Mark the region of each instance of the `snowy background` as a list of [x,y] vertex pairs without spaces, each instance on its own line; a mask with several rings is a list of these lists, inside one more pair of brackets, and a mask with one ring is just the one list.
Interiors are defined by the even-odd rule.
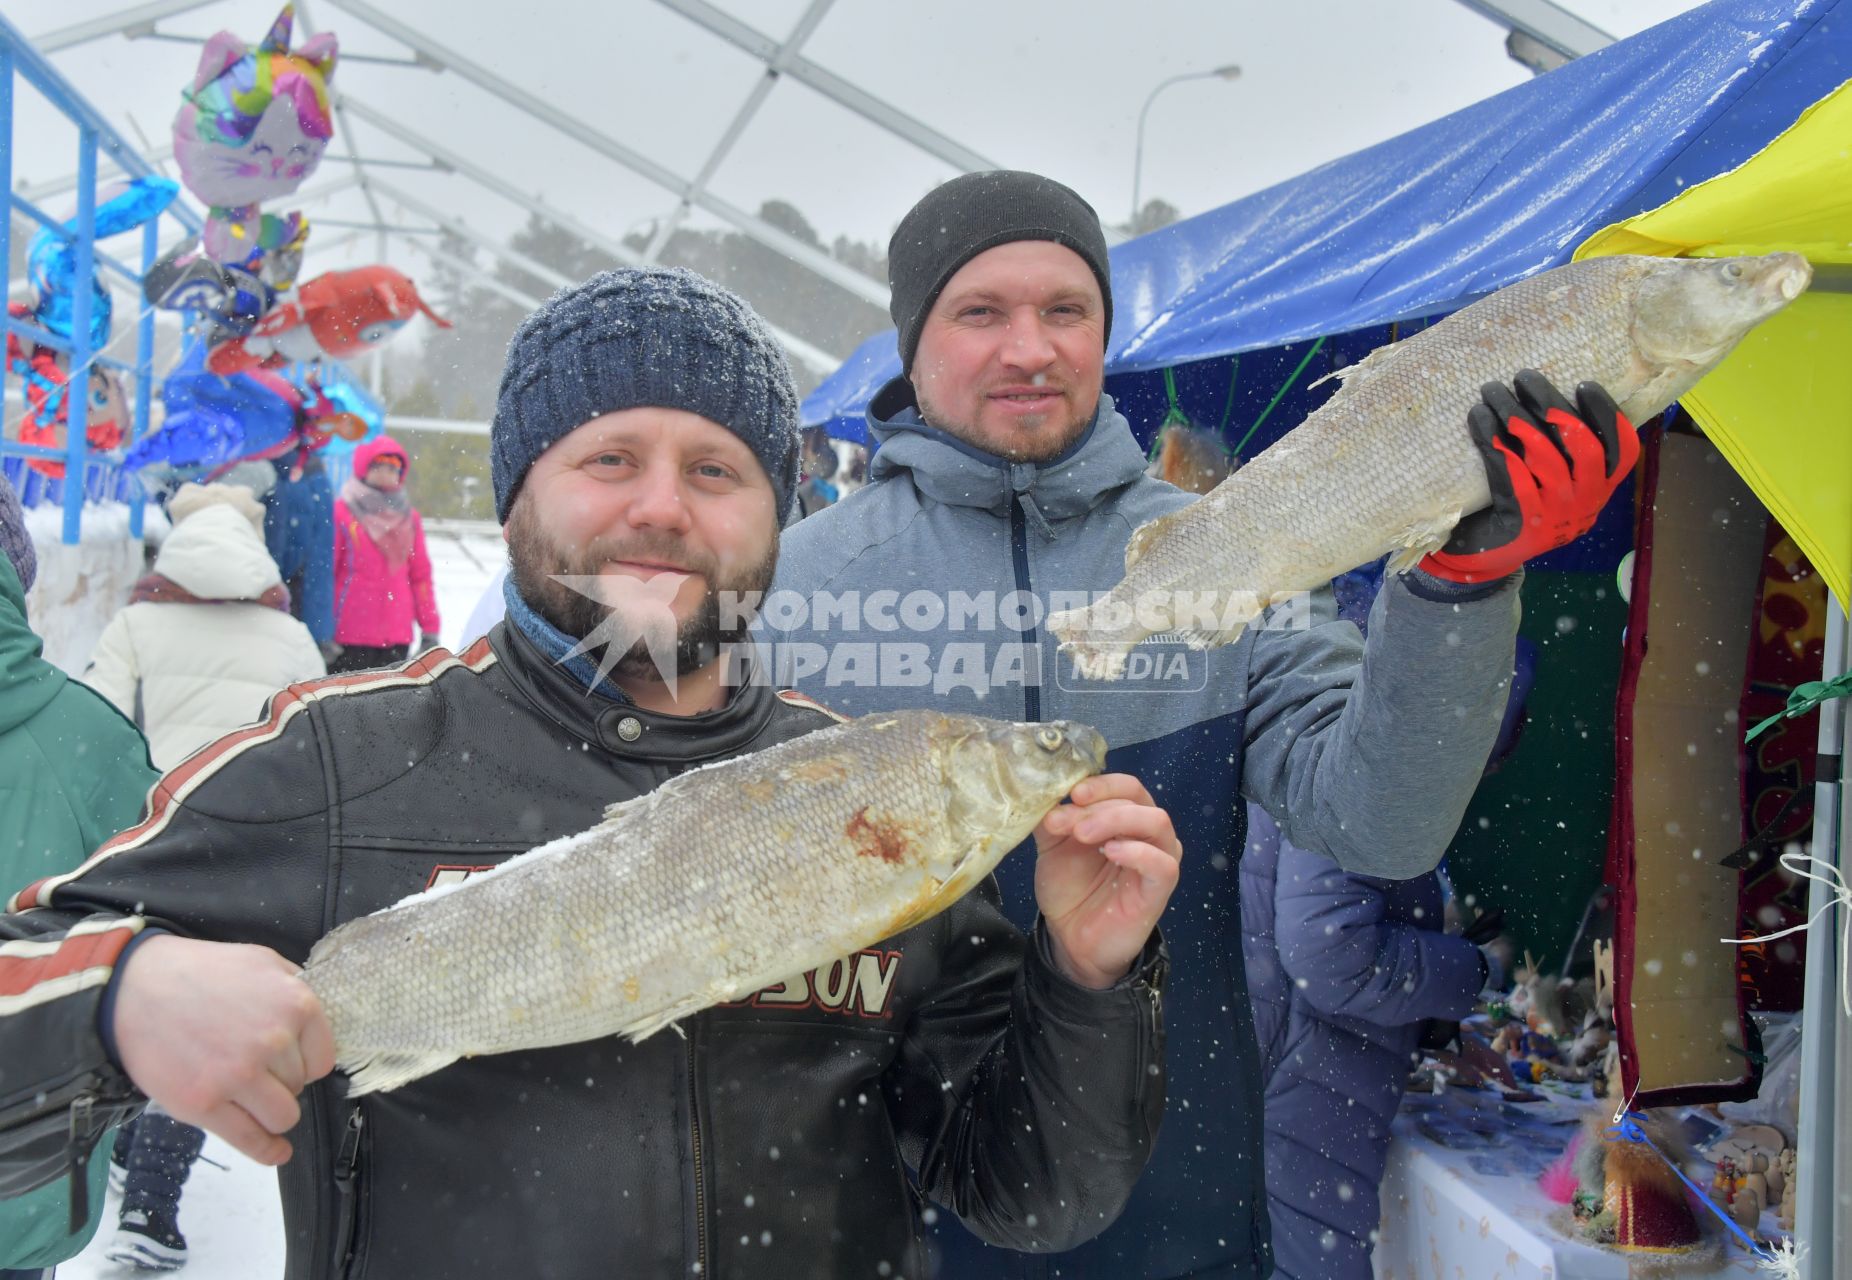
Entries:
[[[209,1134],[203,1153],[185,1187],[180,1210],[180,1228],[188,1243],[189,1260],[182,1274],[190,1280],[255,1280],[283,1275],[285,1263],[284,1237],[274,1171],[249,1160]],[[81,1256],[57,1268],[58,1280],[114,1280],[149,1274],[105,1260],[104,1253],[114,1233],[120,1197],[111,1191],[96,1237]]]
[[[128,514],[125,506],[112,503],[87,506],[83,522],[84,540],[76,547],[64,547],[59,540],[61,513],[56,507],[39,506],[26,514],[39,558],[38,578],[27,600],[30,624],[45,639],[45,657],[71,674],[81,676],[105,624],[128,600],[130,588],[144,570],[139,550],[127,540]],[[506,559],[499,527],[487,521],[427,520],[425,525],[445,646],[454,649],[470,638],[460,634],[479,599]],[[156,543],[167,525],[159,509],[147,509],[147,536]]]

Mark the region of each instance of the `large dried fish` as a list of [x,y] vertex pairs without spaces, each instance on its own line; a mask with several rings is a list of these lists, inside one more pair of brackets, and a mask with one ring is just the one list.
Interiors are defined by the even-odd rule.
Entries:
[[1176,632],[1197,648],[1231,643],[1263,608],[1392,552],[1399,571],[1443,544],[1461,516],[1488,506],[1491,497],[1483,462],[1466,429],[1467,414],[1486,382],[1509,382],[1521,368],[1539,369],[1567,394],[1585,379],[1600,382],[1636,424],[1662,411],[1722,360],[1749,330],[1799,296],[1811,281],[1810,265],[1797,253],[1703,260],[1616,256],[1567,264],[1504,288],[1414,336],[1385,347],[1339,373],[1342,389],[1304,422],[1197,502],[1134,530],[1126,552],[1125,577],[1103,600],[1051,616],[1049,627],[1087,675],[1117,677],[1132,646],[1154,634]]
[[898,933],[942,911],[984,878],[1080,780],[1103,767],[1106,745],[1093,729],[1072,723],[1016,724],[923,710],[864,717],[756,753],[685,773],[642,797],[612,806],[600,826],[541,847],[448,889],[425,893],[337,928],[315,946],[302,975],[324,1003],[354,1095],[398,1086],[466,1057],[621,1035],[637,1040],[710,1005],[741,997]]

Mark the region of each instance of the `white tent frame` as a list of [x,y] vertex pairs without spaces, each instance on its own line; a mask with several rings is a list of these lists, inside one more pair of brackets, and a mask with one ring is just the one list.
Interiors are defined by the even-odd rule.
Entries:
[[[826,18],[835,0],[811,0],[786,38],[769,36],[702,0],[658,0],[709,35],[751,54],[766,68],[694,177],[689,179],[639,153],[623,141],[570,115],[366,0],[326,0],[411,51],[410,59],[367,59],[437,73],[452,72],[536,121],[671,192],[676,204],[658,221],[648,246],[641,254],[502,179],[449,147],[420,135],[339,88],[330,92],[340,137],[330,157],[351,166],[353,177],[337,186],[301,194],[297,205],[358,185],[372,221],[360,225],[377,233],[382,257],[390,236],[426,252],[421,228],[408,228],[385,217],[382,197],[472,244],[552,284],[571,282],[378,177],[379,168],[412,167],[452,172],[530,212],[539,214],[624,263],[656,262],[683,219],[699,208],[856,298],[885,309],[890,295],[886,285],[713,193],[712,179],[781,79],[787,76],[954,168],[966,172],[997,167],[993,161],[800,55],[800,49]],[[46,54],[110,36],[187,41],[198,39],[160,30],[161,21],[201,8],[213,0],[156,0],[34,36],[33,45]],[[425,157],[422,161],[389,160],[358,154],[350,125],[355,118]],[[833,371],[843,357],[774,325],[773,332],[792,357],[823,375]],[[39,199],[71,190],[78,182],[74,174],[36,185],[30,193]],[[296,0],[297,20],[308,33],[315,29],[309,0]],[[382,352],[374,352],[370,382],[379,392]],[[482,424],[458,422],[456,428],[473,434]],[[172,155],[168,148],[149,157],[158,165]],[[446,253],[447,266],[468,265]],[[441,420],[423,420],[425,430]]]

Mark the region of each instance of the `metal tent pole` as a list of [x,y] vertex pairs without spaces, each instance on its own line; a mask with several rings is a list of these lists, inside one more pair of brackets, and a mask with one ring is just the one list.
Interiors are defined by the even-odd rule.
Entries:
[[72,324],[64,398],[66,425],[66,454],[62,493],[63,518],[62,540],[65,545],[79,544],[87,477],[90,362],[93,356],[90,331],[95,275],[94,247],[96,194],[97,131],[85,125],[79,132],[79,184],[75,239]]
[[700,195],[706,191],[718,168],[759,111],[781,74],[781,59],[795,55],[826,15],[835,0],[812,0],[791,33],[766,60],[766,69],[695,177],[670,214],[661,221],[643,255],[646,262],[656,262]]
[[[6,38],[0,38],[0,193],[10,193],[13,188],[12,163],[14,69],[13,45]],[[9,197],[6,208],[0,211],[0,308],[4,308],[10,296],[11,281],[10,276],[12,208]],[[3,403],[8,370],[4,354],[4,337],[0,334],[0,403]]]
[[517,109],[681,197],[687,195],[695,206],[729,223],[747,235],[804,266],[825,279],[875,305],[886,308],[890,297],[886,285],[831,257],[826,251],[811,245],[707,191],[696,191],[691,182],[540,96],[522,88],[395,18],[366,0],[329,0],[330,4],[357,17],[436,64],[465,79]]
[[767,67],[798,82],[963,173],[1000,168],[998,164],[885,101],[861,89],[801,55],[791,41],[782,42],[760,32],[706,0],[658,0],[662,4],[716,36],[765,63]]
[[[1837,1139],[1839,1114],[1852,1114],[1852,1042],[1852,1027],[1842,1010],[1840,986],[1842,906],[1825,913],[1807,933],[1801,1051],[1800,1107],[1797,1140],[1796,1240],[1805,1252],[1801,1273],[1809,1280],[1828,1280],[1852,1274],[1852,1235],[1836,1191],[1840,1185],[1852,1186],[1852,1151]],[[1819,752],[1815,786],[1813,857],[1845,873],[1847,860],[1843,846],[1845,790],[1841,782],[1847,700],[1842,699],[1823,703],[1820,709]],[[1845,610],[1830,602],[1822,678],[1831,679],[1848,670],[1848,625]],[[1817,880],[1810,883],[1809,917],[1836,902],[1833,889]]]
[[[152,393],[154,378],[153,366],[155,342],[155,309],[138,296],[134,299],[140,307],[135,365],[136,389],[131,442],[145,436],[149,429]],[[143,226],[141,267],[144,279],[159,257],[159,219],[153,219]],[[138,540],[143,536],[146,499],[143,487],[137,483],[132,485],[129,524],[131,538]]]
[[151,24],[161,19],[207,6],[213,0],[159,0],[45,33],[35,38],[34,43],[42,52],[47,54],[136,27]]

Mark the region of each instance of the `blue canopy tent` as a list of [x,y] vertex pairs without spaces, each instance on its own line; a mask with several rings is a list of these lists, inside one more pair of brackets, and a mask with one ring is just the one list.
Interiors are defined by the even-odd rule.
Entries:
[[866,443],[865,407],[882,385],[900,372],[896,330],[887,330],[870,337],[859,345],[836,370],[806,397],[800,406],[800,418],[806,427],[823,427],[832,438]]
[[[1390,338],[1383,326],[1417,317],[1437,317],[1516,280],[1567,261],[1578,242],[1600,227],[1657,206],[1684,188],[1739,165],[1852,73],[1852,4],[1845,0],[1718,0],[1437,121],[1210,212],[1120,245],[1111,253],[1116,320],[1107,355],[1108,387],[1142,437],[1153,431],[1170,404],[1155,370],[1215,361],[1213,368],[1178,370],[1178,401],[1195,421],[1233,431],[1233,444],[1255,427],[1247,454],[1271,442],[1335,390],[1330,383],[1307,396],[1304,385]],[[900,367],[892,332],[866,340],[803,404],[803,421],[860,442],[866,401]],[[1231,374],[1226,356],[1256,353]]]

